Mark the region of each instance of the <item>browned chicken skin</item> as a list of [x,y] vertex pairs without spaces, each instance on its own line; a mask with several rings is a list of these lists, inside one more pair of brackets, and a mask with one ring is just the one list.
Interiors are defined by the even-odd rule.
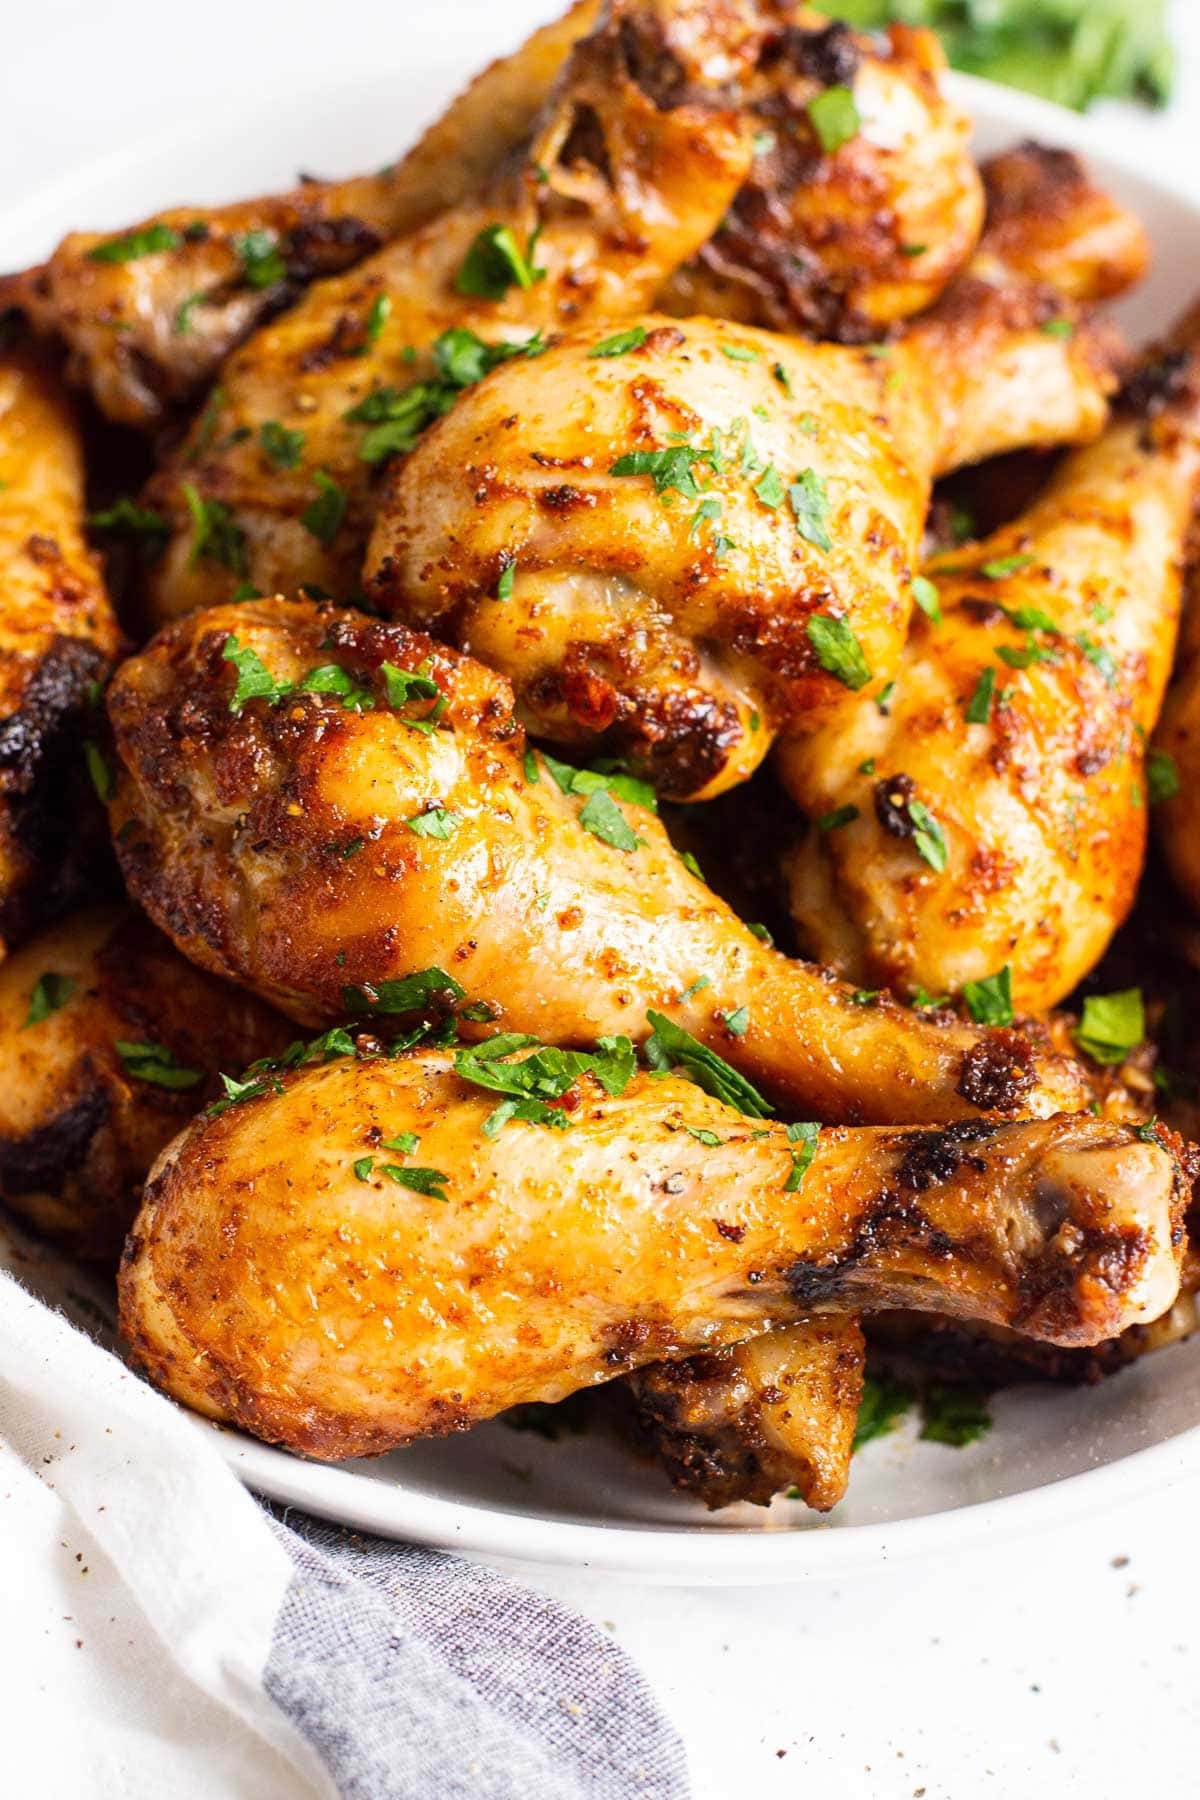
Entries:
[[78,1255],[114,1261],[136,1211],[144,1178],[156,1155],[203,1104],[220,1094],[218,1070],[238,1070],[260,1056],[281,1052],[293,1034],[286,1022],[252,998],[188,964],[145,919],[126,907],[114,906],[74,915],[31,941],[0,968],[0,1202]]
[[[859,350],[787,339],[710,320],[643,316],[624,354],[596,353],[612,342],[605,325],[571,335],[536,359],[509,363],[465,394],[391,476],[365,565],[367,590],[387,609],[451,639],[510,675],[528,728],[564,746],[591,745],[632,757],[673,797],[707,798],[753,773],[779,730],[787,735],[857,711],[894,678],[902,651],[934,474],[1015,445],[1089,440],[1102,427],[1115,350],[1109,328],[1089,323],[1030,273],[1050,264],[1047,240],[1072,244],[1072,219],[1080,220],[1079,265],[1091,247],[1127,241],[1126,270],[1137,267],[1141,231],[1091,187],[1074,164],[1057,179],[1055,230],[1033,215],[1026,245],[1010,216],[938,307],[895,343]],[[1020,278],[1008,276],[999,242],[1023,258]],[[853,633],[837,655],[815,631]]]
[[[610,1032],[644,1037],[647,1009],[660,1008],[772,1092],[822,1119],[946,1120],[999,1112],[1075,1110],[1090,1098],[1081,1070],[1010,1031],[982,1032],[953,1020],[935,1024],[887,1000],[865,1007],[826,974],[770,950],[679,860],[657,818],[639,806],[562,790],[543,759],[526,760],[507,682],[478,664],[402,628],[331,608],[277,600],[215,610],[180,621],[120,668],[108,695],[121,770],[111,817],[129,890],[194,961],[248,985],[302,1022],[323,1025],[345,1016],[348,989],[360,1010],[389,1005],[386,984],[434,966],[499,1027],[576,1045]],[[287,698],[236,701],[234,657],[249,653]],[[406,671],[424,670],[428,685],[397,706]]]
[[[908,992],[953,993],[1009,964],[1017,1009],[1036,1013],[1057,1004],[1093,968],[1133,902],[1143,863],[1146,813],[1145,744],[1158,716],[1175,644],[1183,552],[1200,481],[1200,363],[1193,346],[1173,367],[1170,395],[1141,375],[1102,441],[1070,457],[1028,513],[984,542],[948,553],[930,566],[941,619],[918,618],[887,709],[866,706],[829,729],[780,745],[778,764],[783,783],[814,819],[841,819],[834,828],[812,829],[788,860],[792,906],[804,943],[820,960],[851,978]],[[944,867],[934,868],[918,842],[913,805],[930,814],[946,840]],[[1199,311],[1183,334],[1194,347]]]
[[121,1274],[122,1330],[156,1382],[198,1409],[325,1459],[381,1452],[425,1434],[460,1430],[517,1402],[552,1401],[663,1358],[727,1345],[812,1312],[903,1305],[1009,1325],[1057,1344],[1091,1344],[1168,1308],[1178,1291],[1183,1183],[1170,1143],[1088,1117],[922,1129],[826,1128],[802,1177],[785,1127],[749,1121],[678,1077],[633,1076],[618,1094],[581,1075],[566,1130],[516,1120],[485,1134],[497,1095],[463,1081],[450,1054],[417,1052],[403,1059],[343,1060],[283,1080],[284,1092],[200,1121],[169,1150],[151,1178]]
[[0,956],[38,920],[44,921],[76,897],[104,841],[95,828],[83,752],[89,706],[119,649],[120,635],[97,560],[84,541],[84,458],[75,416],[51,363],[33,352],[0,348]]
[[780,1491],[793,1488],[811,1509],[827,1512],[845,1493],[863,1384],[865,1359],[863,1332],[856,1317],[822,1316],[701,1355],[657,1363],[632,1374],[625,1383],[636,1441],[653,1452],[677,1489],[699,1496],[713,1510],[739,1501],[765,1506]]
[[[446,380],[434,346],[450,331],[476,333],[492,344],[515,343],[595,317],[616,319],[649,306],[663,279],[709,235],[734,196],[753,158],[751,123],[725,99],[728,80],[751,54],[742,5],[703,9],[696,23],[665,0],[613,0],[598,31],[575,47],[520,156],[501,160],[485,185],[418,231],[396,239],[348,274],[316,284],[296,307],[261,330],[224,365],[220,388],[179,450],[150,485],[149,498],[167,517],[174,533],[152,582],[152,608],[164,618],[252,587],[265,592],[314,584],[339,596],[356,591],[389,424],[396,444],[395,412]],[[264,424],[290,433],[288,454],[272,456],[261,436]],[[216,504],[220,530],[198,527],[197,508]]]
[[402,160],[374,174],[337,182],[307,181],[290,193],[225,206],[172,208],[117,233],[74,232],[64,239],[44,266],[0,284],[0,303],[22,306],[39,331],[56,333],[69,346],[71,378],[88,386],[101,409],[120,423],[149,429],[202,390],[234,347],[315,279],[352,267],[390,238],[414,230],[485,183],[504,156],[525,136],[572,44],[594,24],[598,0],[582,0],[560,20],[535,33],[518,51],[483,72]]

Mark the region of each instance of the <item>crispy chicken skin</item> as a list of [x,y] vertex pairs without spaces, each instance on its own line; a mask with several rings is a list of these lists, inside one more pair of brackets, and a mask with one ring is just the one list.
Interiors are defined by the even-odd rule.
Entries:
[[51,364],[37,354],[13,347],[0,352],[0,874],[0,953],[76,897],[104,840],[89,823],[93,806],[81,750],[89,694],[106,676],[120,645],[120,634],[96,559],[84,542],[84,461],[75,417]]
[[[969,120],[940,89],[946,60],[934,34],[900,24],[877,36],[824,20],[805,6],[764,7],[770,21],[758,57],[742,82],[741,97],[757,120],[756,157],[748,177],[717,232],[667,283],[659,300],[664,310],[682,315],[704,314],[823,337],[863,340],[929,306],[972,254],[984,216],[980,177],[968,153]],[[808,108],[832,87],[850,89],[862,126],[826,150]]]
[[[128,907],[115,906],[76,914],[28,943],[0,968],[0,1202],[77,1255],[115,1261],[138,1206],[145,1175],[160,1150],[219,1088],[216,1075],[282,1049],[292,1035],[288,1024],[252,997],[212,978],[180,957],[168,940]],[[195,1080],[169,1073],[172,1087],[132,1074],[116,1043],[160,1045],[177,1070],[194,1072]],[[30,1019],[39,986],[54,1008]]]
[[[481,1131],[497,1096],[464,1083],[445,1052],[382,1060],[344,1059],[284,1080],[284,1092],[197,1122],[156,1166],[128,1244],[120,1281],[122,1330],[154,1381],[199,1410],[324,1459],[382,1452],[426,1434],[461,1430],[516,1403],[553,1400],[667,1357],[719,1348],[810,1313],[899,1305],[1006,1324],[1053,1343],[1089,1345],[1165,1310],[1178,1292],[1183,1184],[1171,1146],[1089,1117],[940,1128],[825,1128],[797,1191],[787,1192],[795,1157],[784,1126],[752,1123],[684,1080],[635,1075],[617,1098],[584,1074],[565,1131],[514,1121],[490,1137]],[[388,1168],[441,1171],[445,1197],[409,1190]],[[415,1152],[384,1149],[368,1170],[363,1159],[405,1134],[418,1137]],[[717,1149],[700,1144],[685,1127],[719,1135]]]
[[[664,277],[710,233],[734,196],[753,156],[751,124],[724,101],[724,88],[744,49],[744,8],[730,3],[697,23],[661,0],[614,0],[599,31],[575,47],[522,155],[499,166],[488,185],[416,232],[395,240],[350,273],[316,284],[295,308],[261,330],[225,364],[219,390],[179,450],[150,484],[149,496],[175,531],[152,582],[151,607],[164,618],[234,594],[246,582],[265,592],[311,584],[341,596],[356,591],[363,549],[376,506],[377,467],[362,456],[372,425],[346,417],[382,387],[396,395],[435,376],[434,342],[448,329],[471,330],[491,343],[519,341],[591,318],[616,319],[649,306]],[[483,293],[459,291],[463,268],[482,233],[504,228],[519,275],[492,249]],[[285,468],[267,454],[259,433],[265,422],[303,435]],[[197,537],[194,514],[197,501],[229,509],[222,532]],[[332,481],[341,496],[326,525],[303,521]]]
[[1178,791],[1154,808],[1157,834],[1174,881],[1194,911],[1200,912],[1200,565],[1193,563],[1189,578],[1186,610],[1174,677],[1167,694],[1154,748],[1172,758],[1178,778]]
[[[642,841],[625,851],[584,826],[580,795],[563,793],[540,757],[525,761],[508,682],[479,664],[406,629],[332,607],[277,600],[217,609],[178,622],[120,668],[108,694],[120,770],[111,818],[128,889],[193,961],[249,986],[303,1023],[327,1024],[344,1016],[348,987],[363,1009],[385,983],[432,966],[448,973],[501,1027],[578,1045],[608,1032],[644,1037],[647,1008],[667,1008],[677,1021],[783,1099],[822,1119],[938,1121],[998,1112],[1076,1110],[1090,1098],[1081,1069],[1014,1033],[930,1021],[886,1000],[865,1008],[829,976],[769,949],[680,861],[655,815],[624,802],[625,828]],[[258,697],[234,712],[235,670],[228,657],[252,651],[274,682],[294,688],[317,669],[341,668],[374,704],[357,712],[333,692],[291,692],[275,706]],[[386,683],[423,667],[441,693],[389,706]]]
[[[337,182],[306,181],[292,192],[225,206],[172,208],[118,233],[75,232],[67,236],[44,265],[0,284],[0,305],[18,304],[41,332],[53,332],[68,344],[72,379],[87,386],[110,419],[148,429],[200,391],[234,347],[313,280],[350,268],[391,238],[414,230],[479,187],[527,132],[572,44],[594,25],[598,0],[582,0],[560,20],[536,32],[517,52],[486,69],[400,161],[374,174]],[[166,246],[112,261],[109,247],[149,233]],[[277,262],[264,261],[273,248]]]
[[856,1317],[828,1315],[776,1329],[736,1345],[639,1369],[624,1382],[634,1442],[654,1453],[676,1488],[698,1496],[713,1510],[739,1501],[766,1506],[778,1492],[792,1487],[811,1509],[827,1512],[845,1493],[864,1376],[864,1338]]
[[[861,707],[893,678],[903,649],[932,479],[938,470],[1012,444],[1089,438],[1102,426],[1110,381],[1102,342],[1084,325],[1067,340],[1046,335],[1044,311],[979,284],[968,309],[940,308],[887,353],[784,339],[715,321],[642,316],[645,343],[622,357],[595,357],[604,328],[574,333],[542,356],[498,369],[430,430],[396,473],[378,516],[365,571],[368,593],[391,611],[453,640],[511,676],[526,725],[559,744],[603,746],[636,759],[673,798],[706,798],[750,775],[778,731],[802,730]],[[864,666],[850,677],[811,634],[814,614],[852,629]],[[665,492],[662,462],[674,445],[683,473]],[[631,472],[623,458],[657,452],[659,469]],[[497,584],[511,565],[511,595],[498,603]]]
[[[1146,823],[1145,744],[1156,722],[1174,651],[1184,547],[1200,482],[1200,366],[1194,346],[1200,323],[1198,310],[1180,332],[1188,353],[1172,363],[1171,394],[1141,374],[1102,441],[1071,456],[1029,513],[982,544],[948,553],[928,569],[938,591],[941,623],[919,615],[887,710],[867,706],[822,732],[781,744],[777,764],[785,786],[816,820],[855,807],[856,816],[832,829],[812,829],[787,860],[792,910],[807,949],[849,978],[906,991],[953,992],[1010,964],[1017,1010],[1035,1012],[1055,1006],[1092,969],[1132,904],[1143,864]],[[946,837],[946,867],[935,869],[920,853],[912,806],[926,807]],[[967,717],[983,678],[990,690]]]

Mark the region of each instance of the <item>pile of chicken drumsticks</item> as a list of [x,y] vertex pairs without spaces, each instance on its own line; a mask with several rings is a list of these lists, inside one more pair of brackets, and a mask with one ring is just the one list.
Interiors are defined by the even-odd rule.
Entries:
[[[1177,889],[1200,908],[1200,636],[1174,655],[1200,471],[1200,309],[1137,361],[1098,307],[1145,272],[1144,232],[1068,154],[1025,144],[977,169],[932,35],[902,26],[872,38],[783,0],[582,0],[465,92],[404,159],[378,174],[221,208],[178,207],[116,233],[69,235],[43,266],[0,282],[0,936],[0,1198],[81,1258],[117,1263],[122,1334],[149,1379],[202,1413],[321,1459],[373,1454],[616,1381],[626,1421],[678,1484],[716,1506],[789,1492],[824,1510],[844,1493],[864,1375],[865,1333],[943,1368],[1091,1376],[1195,1324],[1185,1218],[1197,1169],[1186,1080],[1170,1072],[1137,980],[1063,1010],[1132,911],[1146,859],[1148,800]],[[977,466],[979,511],[1016,469],[1023,502],[980,536],[934,482]],[[740,915],[748,890],[803,958]]]

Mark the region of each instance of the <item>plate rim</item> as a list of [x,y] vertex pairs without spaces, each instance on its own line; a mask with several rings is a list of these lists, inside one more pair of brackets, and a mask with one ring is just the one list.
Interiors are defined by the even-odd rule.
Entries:
[[[725,1532],[697,1526],[576,1522],[441,1498],[404,1485],[365,1478],[358,1470],[308,1461],[180,1408],[196,1429],[209,1433],[226,1463],[246,1486],[285,1506],[298,1506],[347,1525],[516,1569],[570,1570],[659,1584],[753,1585],[844,1577],[951,1551],[978,1547],[992,1535],[1022,1535],[1200,1476],[1200,1423],[1105,1463],[1018,1492],[883,1524],[785,1526],[773,1520]],[[1193,212],[1200,230],[1200,199],[1164,160],[1128,161],[1097,118],[1085,118],[1056,104],[973,76],[951,73],[946,86],[975,122],[1062,145],[1120,170],[1129,181]],[[70,213],[80,191],[124,184],[134,172],[169,161],[187,146],[212,139],[212,111],[195,108],[170,128],[117,144],[97,157],[81,157],[36,184],[3,209],[3,240],[78,228]],[[308,117],[312,102],[326,112],[338,97],[445,76],[447,97],[475,73],[474,56],[428,54],[403,69],[363,71],[362,76],[277,96],[254,112],[260,135],[275,110]]]

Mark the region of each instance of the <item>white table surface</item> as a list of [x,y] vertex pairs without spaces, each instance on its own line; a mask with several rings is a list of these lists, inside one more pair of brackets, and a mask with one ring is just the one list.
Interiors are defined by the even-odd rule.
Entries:
[[[1090,1800],[1171,1800],[1196,1791],[1200,1761],[1200,1620],[1199,1483],[1191,1483],[1072,1528],[847,1583],[764,1590],[659,1589],[550,1575],[540,1585],[604,1623],[636,1657],[683,1732],[700,1800],[801,1795],[807,1800],[1054,1800],[1086,1793]],[[209,110],[214,124],[253,109],[257,96],[350,81],[376,64],[376,47],[386,42],[388,63],[402,59],[406,23],[428,0],[210,0],[188,11],[135,0],[83,7],[78,0],[42,0],[7,12],[0,66],[0,112],[6,149],[0,168],[0,208],[34,184],[87,156]],[[1184,54],[1177,101],[1164,117],[1111,107],[1108,120],[1144,161],[1190,170],[1200,188],[1200,5],[1179,0],[1176,19]],[[449,60],[467,46],[481,65],[553,10],[553,0],[438,0]]]

